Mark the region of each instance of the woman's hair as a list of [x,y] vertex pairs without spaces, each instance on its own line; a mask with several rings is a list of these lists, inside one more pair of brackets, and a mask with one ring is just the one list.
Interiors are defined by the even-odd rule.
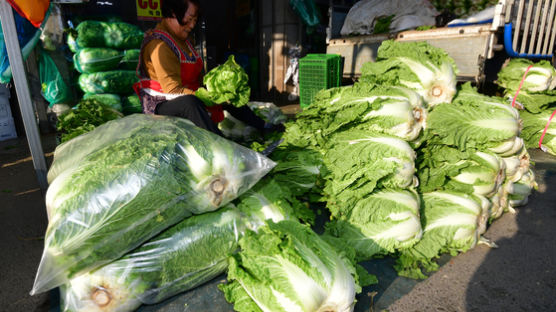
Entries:
[[177,18],[178,23],[182,24],[182,21],[190,5],[196,5],[200,10],[200,4],[199,0],[162,0],[161,3],[161,11],[162,17],[167,18]]

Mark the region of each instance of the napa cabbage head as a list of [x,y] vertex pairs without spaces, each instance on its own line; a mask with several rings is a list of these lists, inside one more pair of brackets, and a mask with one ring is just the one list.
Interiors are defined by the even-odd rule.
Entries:
[[[549,91],[545,91],[541,93],[537,93],[524,91],[520,91],[516,99],[516,104],[529,112],[533,114],[537,114],[556,105],[556,90],[551,90]],[[507,95],[508,104],[512,102],[515,96],[515,92],[507,92],[506,97]],[[556,78],[552,80],[556,83]]]
[[297,115],[296,120],[286,124],[285,142],[299,147],[314,146],[321,150],[332,134],[354,128],[393,135],[408,141],[417,140],[426,122],[427,114],[419,95],[413,91],[406,88],[359,83],[352,86],[343,87],[324,90],[318,93],[310,106]]
[[546,109],[537,114],[533,114],[523,111],[521,115],[523,122],[522,136],[526,143],[526,147],[531,148],[538,148],[540,139],[544,131],[545,127],[548,128],[542,141],[542,150],[552,155],[556,155],[556,118],[550,119],[553,113],[554,108],[549,109]]
[[384,189],[375,192],[357,201],[344,216],[327,224],[326,232],[338,237],[346,244],[353,247],[356,251],[358,260],[367,260],[375,255],[392,253],[398,250],[409,248],[420,240],[422,232],[419,209],[420,209],[420,200],[416,193],[405,190],[392,190]]
[[500,109],[493,109],[492,105],[486,104],[481,101],[463,100],[455,102],[448,104],[442,104],[435,107],[433,111],[429,113],[425,135],[426,140],[432,143],[450,145],[454,146],[461,150],[472,148],[483,150],[488,149],[499,154],[507,154],[520,148],[519,136],[520,132],[520,124],[511,111]]
[[400,275],[417,278],[425,278],[420,266],[429,271],[437,270],[438,266],[433,260],[442,253],[448,252],[453,254],[466,251],[476,245],[487,221],[485,211],[489,206],[485,204],[486,200],[478,196],[471,196],[463,193],[446,191],[440,191],[422,194],[422,203],[421,218],[423,226],[423,238],[411,248],[401,251],[396,267]]
[[391,188],[405,188],[417,186],[418,182],[415,176],[415,152],[408,143],[396,137],[359,130],[349,130],[335,135],[331,140],[324,158],[326,170],[324,193],[327,198],[327,206],[334,217],[343,214],[347,208],[351,207],[356,200],[365,196],[380,187]]
[[454,60],[443,50],[432,46],[425,42],[405,42],[405,43],[389,40],[383,42],[378,50],[376,62],[365,63],[361,70],[362,74],[360,81],[385,84],[400,85],[414,90],[418,92],[429,106],[434,106],[441,103],[450,103],[456,92],[456,76],[457,70]]
[[455,148],[444,145],[429,144],[419,150],[419,155],[417,161],[417,174],[420,182],[419,187],[419,192],[429,192],[437,190],[452,190],[467,193],[473,193],[479,195],[489,196],[493,195],[504,181],[505,177],[505,163],[501,157],[491,152],[483,152],[472,149],[461,151]]
[[[556,86],[556,71],[550,62],[546,60],[542,60],[536,63],[530,60],[521,58],[513,58],[499,71],[497,81],[498,85],[506,89],[507,92],[517,91],[523,79],[523,83],[520,90],[535,92],[540,92],[554,89]],[[523,77],[529,66],[532,66],[527,73],[527,74],[524,80]]]
[[281,311],[285,312],[334,311],[353,311],[355,295],[360,290],[355,277],[355,269],[351,262],[344,257],[309,228],[295,221],[286,220],[278,223],[268,222],[268,226],[259,228],[258,233],[248,232],[240,241],[241,252],[229,258],[228,284],[220,286],[229,302],[233,302],[236,311]]

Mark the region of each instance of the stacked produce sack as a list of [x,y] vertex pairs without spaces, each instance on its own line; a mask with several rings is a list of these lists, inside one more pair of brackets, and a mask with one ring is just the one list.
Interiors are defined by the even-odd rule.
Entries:
[[[233,251],[244,221],[238,222],[238,212],[229,206],[223,211],[218,210],[254,186],[275,164],[264,156],[195,126],[189,121],[178,118],[135,114],[106,123],[57,147],[48,178],[50,184],[46,197],[49,224],[45,238],[45,248],[32,292],[39,293],[65,284],[66,303],[78,310],[87,307],[87,298],[101,307],[114,300],[114,310],[126,310],[128,305],[136,305],[137,301],[150,303],[195,286],[222,272],[228,252]],[[194,221],[187,218],[212,211],[218,211]],[[96,292],[88,284],[113,287]],[[255,213],[246,211],[251,223],[258,224]],[[223,243],[218,248],[215,240],[219,240]],[[107,269],[96,270],[108,264]],[[124,299],[126,293],[133,294]]]
[[141,113],[141,108],[139,99],[133,92],[132,86],[138,79],[135,72],[139,58],[140,47],[143,37],[143,33],[137,26],[117,21],[106,22],[100,21],[88,20],[80,23],[68,36],[68,45],[73,53],[74,69],[81,73],[78,80],[80,88],[85,94],[83,99],[94,99],[124,114]]

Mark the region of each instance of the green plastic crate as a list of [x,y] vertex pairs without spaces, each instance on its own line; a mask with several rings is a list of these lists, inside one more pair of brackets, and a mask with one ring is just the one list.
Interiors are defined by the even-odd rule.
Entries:
[[321,90],[340,86],[343,69],[343,64],[341,56],[337,54],[310,54],[300,59],[299,66],[300,106],[304,108],[310,105],[315,94]]

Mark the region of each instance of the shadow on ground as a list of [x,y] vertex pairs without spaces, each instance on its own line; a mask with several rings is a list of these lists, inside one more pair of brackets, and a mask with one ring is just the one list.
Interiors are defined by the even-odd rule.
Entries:
[[517,232],[515,236],[496,241],[500,248],[490,251],[471,279],[467,288],[466,297],[466,310],[470,312],[487,311],[556,311],[556,241],[556,158],[541,157],[536,163],[535,167],[540,190],[532,195],[529,202],[526,206],[519,208],[516,216]]

